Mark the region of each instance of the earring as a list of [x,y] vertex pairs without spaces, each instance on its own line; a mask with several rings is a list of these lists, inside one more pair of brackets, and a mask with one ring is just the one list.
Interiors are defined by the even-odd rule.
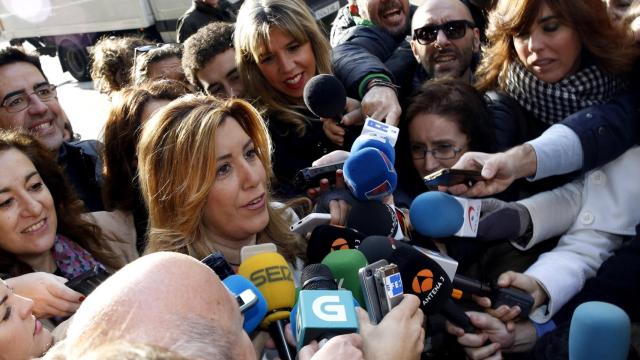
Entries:
[[352,2],[349,6],[349,11],[352,16],[356,16],[359,14],[359,10],[357,4],[354,2]]

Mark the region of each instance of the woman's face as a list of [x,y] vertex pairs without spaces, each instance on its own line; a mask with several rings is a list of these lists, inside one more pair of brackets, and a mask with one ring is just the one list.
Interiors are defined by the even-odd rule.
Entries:
[[42,178],[29,158],[17,149],[12,149],[0,151],[0,214],[0,246],[3,250],[16,255],[20,259],[29,264],[33,260],[47,255],[54,242],[57,226],[57,219],[53,199]]
[[615,23],[619,22],[626,14],[629,9],[630,9],[632,5],[638,2],[638,0],[603,0],[606,4],[611,20]]
[[291,35],[276,28],[270,29],[270,36],[268,48],[262,50],[258,57],[258,67],[263,75],[274,89],[281,93],[293,98],[302,98],[304,87],[309,80],[316,74],[316,62],[314,53],[312,48],[310,42],[302,43],[297,42]]
[[35,317],[32,313],[33,301],[29,299],[16,295],[4,282],[0,280],[0,359],[23,360],[39,357],[51,346],[53,340],[51,334]]
[[[421,178],[433,172],[443,168],[448,168],[454,165],[466,150],[469,140],[466,134],[461,131],[456,121],[446,116],[442,116],[437,114],[421,113],[413,118],[410,123],[408,128],[412,160],[415,168],[420,175]],[[430,150],[431,152],[425,154],[425,150]]]
[[215,135],[216,173],[216,178],[209,192],[204,212],[204,225],[211,234],[227,241],[232,240],[245,240],[263,230],[269,222],[269,216],[267,211],[266,172],[259,157],[253,141],[234,118],[228,116],[218,128]]
[[555,83],[576,72],[580,65],[580,56],[582,45],[579,35],[573,28],[561,23],[557,15],[544,2],[536,19],[528,32],[513,38],[514,46],[519,59],[529,71],[542,81],[549,83]]

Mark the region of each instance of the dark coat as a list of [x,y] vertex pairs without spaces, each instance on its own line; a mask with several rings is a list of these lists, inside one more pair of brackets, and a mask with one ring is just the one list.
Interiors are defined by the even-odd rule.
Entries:
[[177,42],[182,43],[190,36],[197,32],[201,28],[211,22],[218,21],[231,22],[235,21],[236,16],[230,6],[226,1],[222,0],[217,7],[214,8],[194,0],[192,6],[178,19],[176,33],[177,31]]
[[63,142],[59,150],[58,158],[58,162],[63,169],[68,181],[79,197],[83,201],[86,208],[89,212],[101,211],[105,210],[102,200],[101,194],[102,180],[102,163],[99,154],[101,150],[102,144],[95,140],[84,140],[86,141],[68,142]]

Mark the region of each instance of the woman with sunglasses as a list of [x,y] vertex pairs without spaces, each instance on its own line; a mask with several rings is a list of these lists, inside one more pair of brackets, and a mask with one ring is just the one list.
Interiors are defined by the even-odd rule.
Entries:
[[[248,97],[257,101],[258,105],[265,110],[270,134],[274,145],[273,161],[275,174],[278,181],[276,191],[280,196],[289,197],[297,194],[291,183],[297,171],[309,166],[316,159],[333,150],[348,148],[360,131],[346,126],[361,120],[360,112],[356,111],[345,115],[338,126],[335,119],[320,119],[308,111],[303,100],[303,91],[308,81],[317,74],[331,74],[330,47],[328,41],[304,2],[284,0],[251,0],[244,2],[238,15],[234,40],[239,73],[245,86]],[[348,100],[347,107],[351,110],[359,108],[359,102]]]

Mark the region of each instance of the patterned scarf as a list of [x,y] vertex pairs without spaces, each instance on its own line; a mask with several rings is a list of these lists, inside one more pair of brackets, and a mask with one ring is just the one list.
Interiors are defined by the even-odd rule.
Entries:
[[52,254],[59,270],[66,279],[71,279],[93,268],[97,265],[101,265],[103,267],[90,253],[74,242],[67,238],[58,234],[55,239],[53,248],[52,249]]
[[533,113],[536,119],[549,124],[553,124],[563,120],[568,116],[590,106],[606,103],[625,88],[626,83],[621,78],[607,74],[594,65],[590,65],[583,68],[576,73],[552,84],[541,81],[530,72],[518,61],[514,61],[508,68],[505,91],[517,101],[522,106]]

